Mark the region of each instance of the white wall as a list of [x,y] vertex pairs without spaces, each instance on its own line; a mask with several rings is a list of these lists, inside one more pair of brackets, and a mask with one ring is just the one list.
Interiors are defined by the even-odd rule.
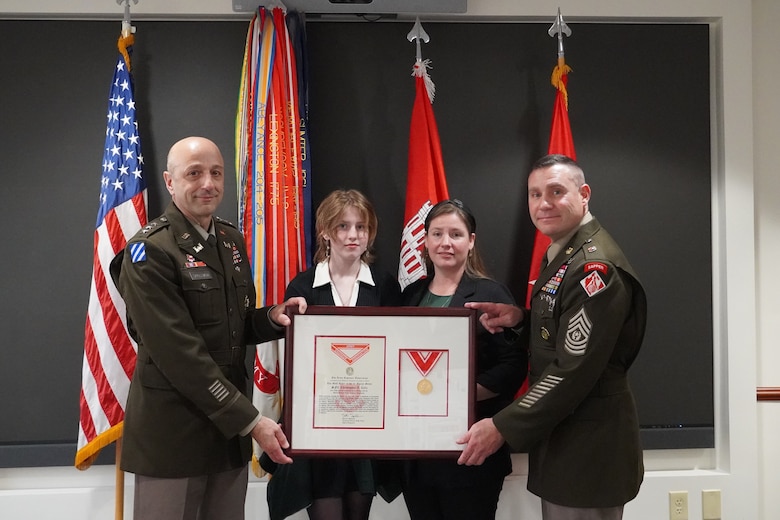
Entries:
[[[467,17],[546,20],[552,18],[558,4],[568,21],[611,20],[655,21],[661,19],[708,21],[712,26],[713,185],[714,301],[716,449],[646,452],[646,479],[638,498],[626,507],[626,520],[656,520],[668,518],[668,491],[687,490],[690,494],[690,519],[701,519],[701,489],[722,489],[724,519],[772,520],[780,509],[780,497],[776,492],[780,477],[774,469],[780,457],[775,439],[780,423],[780,403],[756,403],[756,386],[780,386],[780,377],[775,369],[780,353],[773,352],[774,316],[780,308],[780,282],[769,272],[779,252],[780,205],[776,202],[780,181],[771,153],[780,136],[776,90],[780,81],[780,65],[775,57],[780,41],[776,28],[780,23],[780,7],[775,0],[560,0],[555,5],[545,0],[470,0]],[[111,519],[114,509],[114,468],[96,467],[84,472],[68,468],[0,469],[0,511],[4,519],[47,518],[55,514],[63,520]],[[122,8],[110,0],[3,0],[0,17],[90,16],[121,19]],[[190,16],[221,18],[233,17],[230,0],[142,0],[131,10],[136,17],[179,18]],[[515,472],[507,480],[499,508],[499,518],[540,519],[538,500],[525,491],[526,458],[515,456]],[[247,504],[248,518],[265,518],[265,483],[252,479]],[[402,501],[387,505],[377,500],[371,516],[375,519],[406,519]],[[133,479],[128,475],[124,513],[130,518]],[[689,87],[681,79],[680,88]]]
[[[754,155],[756,252],[757,367],[757,385],[767,387],[780,387],[780,351],[777,347],[776,315],[780,307],[780,282],[774,275],[773,266],[780,253],[780,205],[778,201],[780,186],[776,148],[780,135],[780,101],[772,84],[780,80],[780,63],[774,54],[780,43],[777,28],[780,23],[780,3],[775,0],[754,0],[753,5],[753,66],[754,126]],[[780,496],[776,491],[780,482],[780,474],[777,469],[780,458],[780,446],[776,440],[780,427],[780,403],[763,402],[758,405],[757,433],[760,457],[757,477],[761,491],[760,502],[762,518],[768,519],[780,510]]]

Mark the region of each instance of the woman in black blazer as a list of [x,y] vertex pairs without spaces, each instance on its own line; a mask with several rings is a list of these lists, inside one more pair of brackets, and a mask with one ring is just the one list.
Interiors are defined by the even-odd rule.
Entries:
[[[372,205],[358,190],[336,190],[323,200],[316,213],[317,248],[314,258],[315,266],[296,276],[288,285],[286,294],[304,297],[308,305],[353,306],[400,306],[400,288],[396,278],[373,267],[371,249],[377,234],[377,218]],[[265,469],[273,474],[266,491],[271,520],[281,520],[305,507],[311,520],[367,520],[373,498],[377,491],[377,481],[374,461],[366,459],[330,459],[297,457],[293,463]]]
[[[402,300],[405,305],[435,307],[462,307],[468,301],[488,301],[514,304],[514,300],[506,287],[488,277],[475,246],[476,221],[472,213],[457,198],[440,202],[431,209],[425,221],[427,277],[410,285],[403,291]],[[506,444],[479,466],[459,466],[455,459],[422,459],[405,462],[402,482],[403,494],[412,520],[494,519],[504,478],[513,470],[509,451]],[[527,374],[527,349],[519,344],[514,332],[491,334],[478,324],[476,343],[477,419],[490,417],[512,402]]]

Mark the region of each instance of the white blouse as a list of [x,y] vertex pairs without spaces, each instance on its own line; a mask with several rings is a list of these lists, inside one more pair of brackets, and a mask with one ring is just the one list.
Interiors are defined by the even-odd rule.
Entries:
[[326,260],[317,264],[315,268],[315,274],[313,284],[313,288],[319,287],[328,284],[330,284],[334,302],[336,306],[355,306],[357,301],[359,289],[359,283],[363,282],[373,286],[375,285],[369,266],[365,262],[361,261],[360,269],[351,294],[350,301],[345,304],[341,299],[331,279],[328,266],[328,261]]

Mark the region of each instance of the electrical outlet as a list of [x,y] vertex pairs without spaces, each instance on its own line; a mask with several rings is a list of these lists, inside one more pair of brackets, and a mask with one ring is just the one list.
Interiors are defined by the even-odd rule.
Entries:
[[712,489],[710,490],[702,490],[702,516],[703,520],[721,520],[721,490],[717,489]]
[[688,520],[688,491],[669,491],[669,520]]

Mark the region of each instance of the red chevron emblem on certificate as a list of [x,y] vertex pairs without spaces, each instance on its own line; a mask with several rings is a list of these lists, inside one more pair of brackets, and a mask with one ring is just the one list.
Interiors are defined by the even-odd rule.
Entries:
[[345,361],[348,365],[352,365],[359,359],[369,352],[370,348],[370,344],[360,343],[331,343],[331,351],[335,353],[339,357]]

